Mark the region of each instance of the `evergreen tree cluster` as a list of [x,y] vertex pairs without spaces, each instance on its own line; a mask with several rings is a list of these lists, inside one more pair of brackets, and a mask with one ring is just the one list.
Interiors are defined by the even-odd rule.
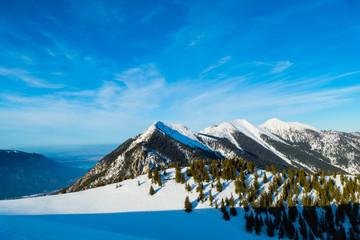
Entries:
[[[224,159],[226,160],[199,161],[191,163],[186,172],[187,177],[193,177],[196,184],[195,189],[199,193],[198,202],[209,200],[210,206],[221,209],[224,220],[230,220],[231,216],[237,216],[236,203],[246,210],[246,230],[258,234],[262,233],[280,238],[301,239],[360,239],[359,220],[360,176],[347,176],[321,172],[309,173],[303,170],[277,171],[274,166],[266,166],[267,171],[257,170],[251,162],[247,162],[240,159]],[[212,191],[222,192],[227,181],[233,181],[235,188],[236,199],[233,194],[219,202],[214,197]],[[204,192],[204,183],[211,183],[211,188],[207,196]],[[181,182],[181,169],[178,165],[176,177],[176,182]],[[188,182],[185,187],[188,191],[192,191]],[[351,222],[351,227],[346,226],[345,222]]]
[[[342,174],[319,172],[310,173],[303,170],[292,169],[279,171],[273,166],[266,166],[266,170],[257,170],[252,162],[247,162],[237,158],[220,160],[204,160],[194,161],[186,167],[186,176],[182,172],[182,164],[168,166],[175,167],[175,182],[183,184],[187,192],[196,192],[198,196],[196,202],[207,203],[212,207],[219,208],[223,215],[223,219],[227,221],[238,215],[237,207],[243,207],[246,212],[245,216],[246,222],[245,229],[256,234],[266,234],[271,237],[298,239],[360,239],[360,219],[359,212],[360,190],[360,175],[352,176]],[[160,173],[157,168],[150,169],[147,176],[152,180],[152,184],[157,184],[162,187],[162,174],[166,175],[166,168],[162,166]],[[190,212],[194,209],[188,197],[186,197],[184,207],[186,212]],[[227,185],[234,185],[235,192],[228,195]],[[152,185],[148,194],[154,195],[154,189]],[[188,181],[192,176],[194,183]],[[127,178],[134,178],[130,174]]]

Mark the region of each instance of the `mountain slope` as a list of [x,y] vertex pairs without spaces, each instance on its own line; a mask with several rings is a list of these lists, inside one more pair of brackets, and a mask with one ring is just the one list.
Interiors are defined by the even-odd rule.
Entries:
[[68,191],[76,191],[108,183],[117,182],[119,178],[131,174],[138,175],[147,172],[148,168],[158,167],[162,165],[169,166],[170,164],[179,162],[183,164],[188,163],[195,159],[218,159],[223,157],[221,155],[213,151],[197,140],[197,134],[186,127],[181,125],[171,125],[160,122],[156,122],[147,129],[141,134],[134,138],[127,140],[116,149],[101,160],[82,178],[70,187]]
[[27,153],[19,151],[5,150],[0,150],[0,199],[19,197],[27,195],[49,192],[63,188],[63,187],[72,183],[84,173],[84,171],[79,169],[69,167],[65,165],[49,159],[42,155],[33,153]]
[[336,131],[330,131],[324,130],[320,131],[313,127],[304,124],[291,122],[293,123],[284,122],[278,119],[271,119],[259,126],[276,135],[288,143],[305,152],[309,153],[317,158],[321,158],[324,163],[334,165],[332,166],[337,167],[347,172],[356,173],[360,173],[360,136],[355,133],[347,133]]
[[[263,168],[272,165],[279,169],[286,169],[303,168],[308,171],[323,170],[346,172],[340,168],[331,164],[331,162],[318,152],[309,150],[287,141],[266,130],[266,128],[257,127],[245,120],[239,119],[229,122],[223,123],[209,127],[198,133],[194,132],[184,125],[176,124],[168,124],[161,122],[157,122],[152,125],[141,134],[124,142],[120,146],[97,163],[85,176],[69,187],[68,192],[77,191],[116,182],[125,177],[135,176],[146,172],[151,168],[164,166],[164,168],[176,163],[187,164],[193,161],[206,159],[211,160],[230,158],[241,158],[248,161],[252,161],[258,168]],[[299,125],[299,129],[303,129],[304,125]],[[318,134],[318,131],[311,129],[314,133]]]
[[244,154],[236,156],[253,162],[260,168],[264,168],[268,165],[274,165],[277,169],[303,168],[309,171],[314,171],[320,169],[324,169],[334,171],[342,171],[342,170],[329,164],[321,155],[314,153],[310,153],[296,146],[290,144],[263,128],[255,126],[247,121],[242,119],[238,119],[230,122],[227,122],[212,126],[203,130],[201,133],[204,133],[222,138],[228,139],[236,147],[243,150]]

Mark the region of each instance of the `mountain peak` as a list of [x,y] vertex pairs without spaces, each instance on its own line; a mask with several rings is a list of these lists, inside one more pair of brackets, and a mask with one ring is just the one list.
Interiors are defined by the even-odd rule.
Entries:
[[276,118],[274,118],[267,120],[267,121],[259,126],[260,127],[274,133],[274,132],[291,131],[299,131],[310,130],[314,131],[319,132],[319,130],[313,127],[302,123],[296,122],[285,122],[281,120]]

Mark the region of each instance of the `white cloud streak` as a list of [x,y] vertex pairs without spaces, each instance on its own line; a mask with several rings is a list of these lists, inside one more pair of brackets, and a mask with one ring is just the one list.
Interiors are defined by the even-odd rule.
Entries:
[[294,64],[289,61],[281,61],[277,63],[272,70],[272,73],[280,73],[284,71],[288,68]]
[[212,70],[221,66],[225,64],[230,60],[231,60],[231,56],[227,56],[225,57],[220,59],[217,64],[211,66],[207,68],[203,71],[202,72],[200,75],[203,75]]
[[31,76],[26,70],[20,69],[12,69],[0,67],[0,76],[7,77],[5,78],[20,80],[26,83],[31,87],[40,88],[55,89],[59,89],[65,87],[61,84],[56,84],[48,83],[46,80]]
[[255,62],[255,65],[263,65],[267,66],[272,67],[270,74],[271,73],[281,73],[283,72],[291,66],[293,65],[293,63],[289,61],[280,61],[273,63],[259,62]]

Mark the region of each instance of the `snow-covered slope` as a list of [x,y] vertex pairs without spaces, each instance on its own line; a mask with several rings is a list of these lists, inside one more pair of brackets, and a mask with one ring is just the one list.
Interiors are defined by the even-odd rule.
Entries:
[[[121,239],[235,239],[241,236],[243,240],[258,239],[274,239],[281,234],[279,228],[275,227],[275,237],[271,238],[267,236],[269,227],[265,223],[257,233],[250,234],[246,230],[245,210],[240,206],[248,206],[250,197],[253,198],[250,210],[246,215],[256,214],[256,218],[269,219],[277,225],[283,224],[287,218],[280,218],[280,222],[275,223],[276,209],[290,216],[290,209],[277,208],[270,210],[259,211],[252,208],[260,205],[264,198],[269,197],[269,206],[277,206],[281,201],[285,208],[291,199],[296,208],[296,214],[292,224],[300,234],[299,218],[298,214],[306,215],[302,200],[308,198],[312,205],[322,204],[325,197],[330,199],[328,204],[333,206],[334,215],[338,215],[335,204],[339,204],[341,200],[340,196],[345,196],[352,201],[358,201],[360,196],[357,188],[355,194],[347,191],[350,185],[359,181],[355,176],[335,176],[302,175],[301,171],[296,174],[284,174],[268,172],[263,170],[252,171],[244,170],[244,180],[238,175],[237,181],[244,181],[245,187],[258,188],[259,194],[254,191],[239,191],[242,184],[238,185],[238,192],[235,187],[235,181],[221,179],[222,190],[217,190],[218,179],[211,175],[208,182],[203,182],[204,200],[200,201],[200,194],[196,190],[200,183],[184,174],[186,183],[192,187],[190,191],[185,190],[184,184],[175,183],[175,169],[168,169],[160,171],[163,186],[153,185],[146,175],[141,175],[135,178],[93,189],[72,193],[32,198],[0,201],[0,239],[94,239],[98,238]],[[229,221],[224,221],[222,211],[214,207],[227,199],[233,199],[237,214],[232,214]],[[357,222],[351,224],[348,217],[341,218],[337,216],[332,222],[340,221],[347,233]],[[325,221],[325,208],[318,207],[315,219],[320,222]],[[184,200],[188,196],[194,210],[189,214],[184,211]],[[332,194],[319,195],[319,190],[333,188],[329,186],[335,186],[334,191],[338,191],[338,197]],[[310,233],[309,227],[311,223],[308,216],[305,225],[306,231]],[[156,190],[153,196],[148,193],[151,186]],[[214,205],[210,203],[210,191],[211,189]],[[322,237],[326,236],[327,232],[320,232]],[[304,186],[311,183],[315,184],[309,185],[309,191]],[[359,217],[358,213],[347,216]],[[229,208],[224,206],[224,211],[228,212]],[[311,228],[322,229],[320,225]],[[185,166],[181,172],[187,172]],[[283,196],[286,192],[287,196],[284,201]],[[335,226],[339,230],[339,223]],[[319,185],[317,189],[315,182]]]
[[259,126],[276,135],[288,143],[293,145],[296,147],[308,152],[312,152],[321,156],[323,156],[324,161],[345,171],[352,173],[360,173],[360,136],[353,133],[347,133],[336,131],[320,131],[313,127],[304,124],[291,122],[286,122],[276,119],[271,119]]
[[232,133],[236,131],[240,132],[244,134],[265,147],[268,147],[266,143],[261,137],[261,135],[266,135],[277,141],[282,142],[284,142],[269,132],[261,128],[257,127],[246,120],[244,119],[238,119],[236,120],[222,123],[218,125],[211,126],[207,128],[200,132],[202,133],[219,137],[222,137],[230,139],[234,145],[235,145],[239,144],[232,138]]
[[313,130],[311,131],[319,132],[320,131],[311,126],[297,122],[285,122],[280,120],[276,118],[272,118],[267,121],[261,125],[258,127],[260,127],[267,130],[272,133],[279,135],[284,135],[282,134],[289,132],[298,131]]
[[[140,238],[153,239],[197,239],[202,238],[211,239],[236,238],[241,235],[243,240],[254,239],[255,235],[245,232],[244,211],[238,207],[238,216],[232,217],[231,221],[224,221],[220,210],[209,206],[208,199],[203,203],[197,201],[198,194],[195,190],[196,183],[192,179],[187,179],[193,190],[188,193],[184,188],[184,184],[174,182],[174,169],[167,169],[167,176],[162,175],[163,184],[161,188],[156,185],[152,185],[155,189],[155,195],[149,196],[151,181],[144,175],[118,183],[78,192],[58,195],[7,201],[0,201],[0,238],[5,235],[9,239],[63,239],[63,237],[87,239],[93,239],[97,237],[104,237],[124,239],[136,239]],[[230,197],[234,190],[234,182],[228,180],[223,191],[213,196],[218,202],[223,198]],[[184,200],[188,195],[195,209],[190,213],[184,212]],[[256,239],[269,239],[264,231],[260,236],[256,236]],[[207,183],[204,190],[206,196],[211,188]],[[208,226],[216,226],[216,230],[209,230]]]
[[269,150],[285,161],[291,165],[291,161],[284,156],[284,155],[277,151],[270,145],[264,140],[264,135],[272,139],[281,143],[286,144],[283,141],[269,132],[252,124],[246,120],[242,119],[238,119],[233,121],[221,123],[222,124],[212,126],[207,128],[200,132],[201,133],[227,139],[237,147],[243,150],[239,143],[234,135],[236,133],[241,133],[246,136],[250,138],[265,148]]

